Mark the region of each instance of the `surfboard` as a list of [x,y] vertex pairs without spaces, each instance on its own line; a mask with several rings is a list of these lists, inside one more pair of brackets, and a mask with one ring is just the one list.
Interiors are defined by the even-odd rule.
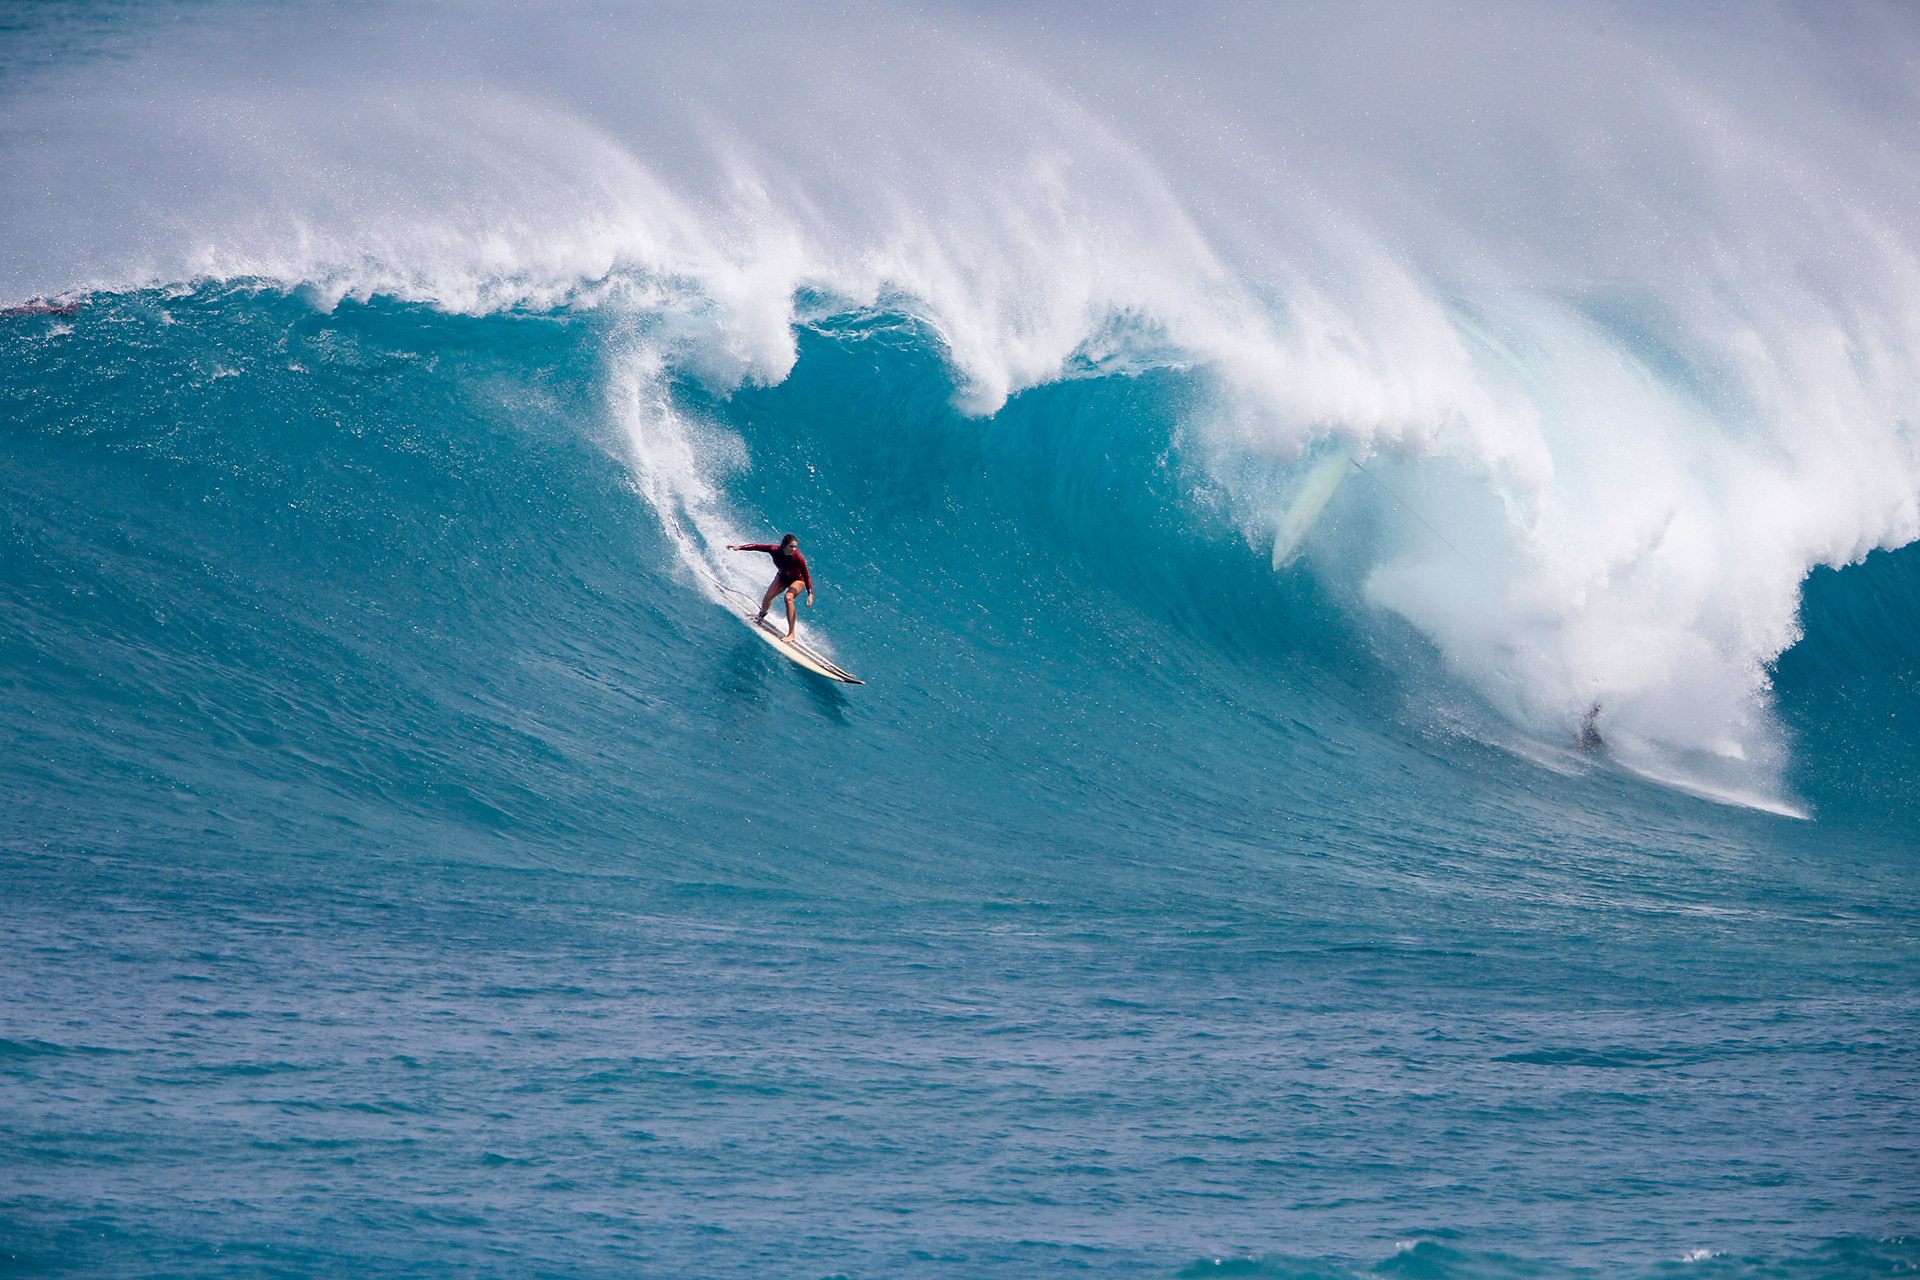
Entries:
[[1352,457],[1345,449],[1339,449],[1315,466],[1291,504],[1277,521],[1271,561],[1273,570],[1279,571],[1298,555],[1303,541],[1351,468]]
[[771,619],[756,620],[757,605],[741,593],[715,580],[715,585],[723,594],[735,614],[758,636],[783,656],[804,669],[828,679],[861,686],[865,682],[850,674],[798,637],[791,641],[786,640],[784,629],[775,626]]

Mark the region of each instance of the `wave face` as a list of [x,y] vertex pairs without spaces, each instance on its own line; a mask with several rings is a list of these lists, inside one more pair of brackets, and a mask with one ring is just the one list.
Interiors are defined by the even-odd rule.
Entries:
[[382,295],[475,314],[521,305],[605,306],[656,319],[639,357],[726,390],[790,373],[797,297],[857,308],[896,299],[940,335],[963,409],[980,414],[1082,365],[1199,368],[1214,385],[1183,425],[1227,485],[1248,538],[1270,537],[1288,463],[1325,440],[1407,471],[1403,503],[1446,539],[1403,520],[1353,565],[1369,603],[1414,625],[1501,722],[1532,738],[1564,739],[1594,713],[1621,761],[1648,774],[1790,808],[1768,667],[1797,637],[1797,588],[1811,567],[1841,566],[1920,534],[1920,449],[1912,432],[1919,269],[1905,218],[1913,188],[1912,27],[1901,10],[1864,6],[1814,28],[1784,9],[1642,20],[1629,10],[1517,6],[1456,23],[1416,6],[1378,6],[1345,18],[1147,17],[1069,36],[1042,10],[1021,20],[745,8],[712,15],[535,6],[481,10],[458,24],[425,9],[382,14],[252,12],[225,26],[63,10],[27,25],[7,78],[13,172],[0,294],[129,289],[206,278],[265,278],[329,302]]
[[[1911,1078],[1920,534],[1911,14],[1513,6],[1463,18],[1416,5],[1275,14],[555,6],[213,7],[28,11],[0,47],[2,303],[80,302],[0,317],[0,793],[13,995],[0,1008],[0,1119],[20,1171],[0,1198],[0,1253],[25,1274],[606,1274],[761,1271],[946,1276],[1073,1266],[1118,1275],[1876,1275],[1911,1269],[1910,1117],[1887,1082]],[[821,585],[800,625],[866,686],[823,684],[780,661],[720,606],[720,584],[758,594],[767,562],[725,547],[798,532]],[[1289,560],[1304,494],[1327,503]]]

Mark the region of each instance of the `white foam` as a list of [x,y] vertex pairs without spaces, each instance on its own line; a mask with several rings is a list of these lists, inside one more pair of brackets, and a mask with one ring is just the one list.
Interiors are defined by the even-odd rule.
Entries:
[[723,551],[727,545],[758,540],[740,532],[744,522],[725,497],[722,481],[748,464],[744,447],[735,435],[692,419],[675,405],[665,380],[668,362],[660,345],[635,332],[613,348],[606,382],[609,418],[622,429],[617,445],[628,460],[638,494],[658,516],[662,528],[694,585],[715,602],[731,608],[720,588],[725,586],[753,598],[759,590],[739,558]]

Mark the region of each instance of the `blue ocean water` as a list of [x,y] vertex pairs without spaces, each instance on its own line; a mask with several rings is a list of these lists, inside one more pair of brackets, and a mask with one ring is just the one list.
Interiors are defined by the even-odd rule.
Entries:
[[[0,285],[81,305],[0,318],[0,1276],[1275,1276],[1303,1280],[1856,1280],[1920,1272],[1920,863],[1920,553],[1902,522],[1920,497],[1897,253],[1818,325],[1781,299],[1834,263],[1716,258],[1738,325],[1685,288],[1612,277],[1518,284],[1516,235],[1585,216],[1534,191],[1539,157],[1519,124],[1487,136],[1516,156],[1481,259],[1389,306],[1375,268],[1259,272],[1111,175],[1152,165],[1065,108],[1032,127],[1087,130],[1079,168],[992,171],[1030,203],[972,222],[902,176],[923,148],[962,167],[981,132],[955,126],[941,60],[1018,47],[1068,96],[1089,72],[992,28],[923,28],[880,12],[868,87],[925,114],[871,180],[925,219],[861,252],[668,201],[620,165],[693,191],[690,135],[623,131],[623,102],[658,88],[596,42],[742,114],[768,61],[680,10],[564,10],[605,23],[559,53],[519,10],[300,14],[268,7],[23,9],[0,78],[14,121],[0,148],[21,183]],[[1718,85],[1763,141],[1770,40],[1813,60],[1778,14],[1718,73],[1676,19],[1570,8],[1511,37],[1546,62],[1635,34],[1617,64]],[[366,114],[329,115],[333,82],[379,85],[409,129],[473,67],[515,86],[524,121],[467,120],[513,185],[496,208],[445,158]],[[757,591],[766,561],[720,548],[797,531],[820,587],[801,625],[866,685],[835,685],[783,662],[714,599],[710,574]],[[1911,20],[1865,7],[1823,56],[1855,71],[1874,156],[1905,155],[1867,47],[1908,48]],[[1335,444],[1359,457],[1294,563],[1273,565],[1273,519]],[[1727,209],[1668,187],[1667,235],[1719,237]],[[1435,108],[1416,94],[1400,130],[1346,135],[1392,168]],[[1133,15],[1177,72],[1231,55]],[[1631,92],[1560,106],[1659,139]],[[823,173],[878,143],[822,106]],[[1376,40],[1305,12],[1284,19],[1323,51]],[[1280,295],[1271,331],[1229,301],[1238,272]],[[1312,241],[1298,211],[1246,232],[1262,245]],[[1854,140],[1836,106],[1813,119],[1839,168]],[[175,190],[213,191],[205,222],[178,223]],[[741,200],[790,196],[777,158]],[[593,151],[565,101],[622,141]],[[1748,245],[1779,229],[1739,204]],[[1294,107],[1284,136],[1336,126]],[[613,176],[572,188],[581,154]]]

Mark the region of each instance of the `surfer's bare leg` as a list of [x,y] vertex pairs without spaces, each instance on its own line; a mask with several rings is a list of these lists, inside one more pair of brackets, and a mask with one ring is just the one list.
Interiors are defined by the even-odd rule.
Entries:
[[790,641],[794,638],[797,622],[795,601],[802,585],[796,581],[787,589],[785,597],[786,609],[789,627],[786,639]]
[[[772,601],[781,589],[781,581],[777,576],[767,589],[756,617],[756,621],[764,620]],[[791,601],[789,601],[789,611],[791,614]]]

